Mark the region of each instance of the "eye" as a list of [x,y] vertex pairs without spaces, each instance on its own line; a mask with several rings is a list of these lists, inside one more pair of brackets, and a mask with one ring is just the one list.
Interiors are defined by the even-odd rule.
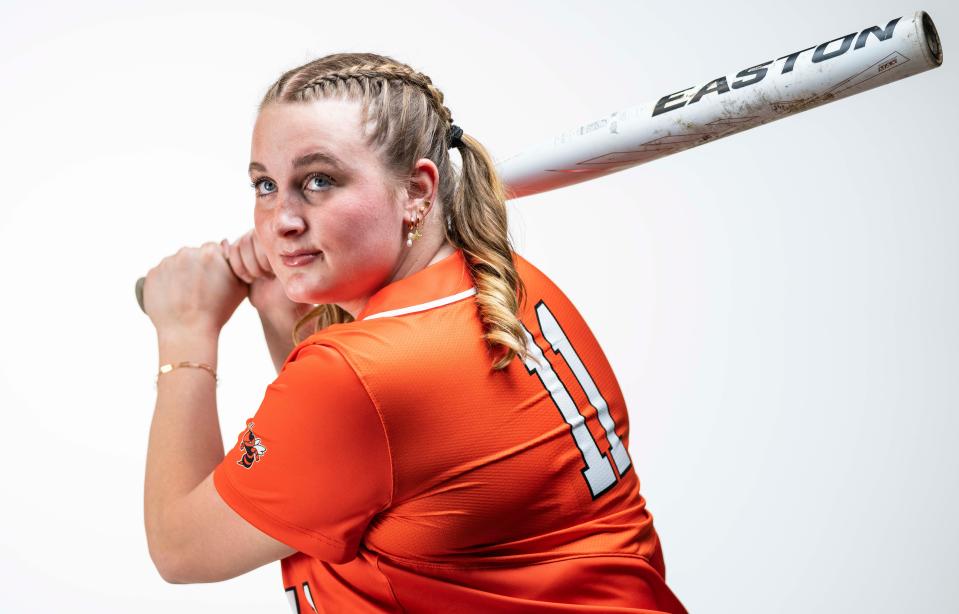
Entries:
[[[335,183],[329,176],[321,173],[313,173],[307,177],[306,183],[306,187],[312,191],[325,191]],[[264,177],[254,180],[250,185],[256,192],[257,198],[266,196],[275,192],[276,186],[272,180]],[[266,186],[266,191],[259,190],[261,185]]]
[[256,192],[257,197],[263,196],[272,192],[262,193],[257,187],[263,184],[273,185],[275,191],[275,185],[273,181],[267,178],[264,178],[253,181],[250,185]]
[[[319,189],[313,191],[322,191],[326,189],[330,185],[332,185],[332,179],[328,176],[324,174],[320,173],[314,173],[309,175],[307,179],[307,186],[319,187]],[[322,184],[317,184],[313,182],[316,180],[324,181],[328,184],[325,188]]]

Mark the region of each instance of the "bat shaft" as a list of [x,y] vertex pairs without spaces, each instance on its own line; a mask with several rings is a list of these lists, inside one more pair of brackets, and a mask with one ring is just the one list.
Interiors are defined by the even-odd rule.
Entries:
[[[928,14],[920,10],[910,17],[892,19],[884,26],[870,26],[712,80],[704,84],[669,93],[653,101],[616,112],[576,128],[497,163],[497,169],[512,199],[586,181],[672,154],[916,74],[942,65],[942,50],[934,24]],[[138,302],[143,310],[143,277],[134,286]]]
[[912,16],[893,19],[884,26],[872,26],[768,60],[701,85],[681,89],[644,104],[615,112],[576,128],[497,163],[498,170],[513,199],[597,178],[681,151],[938,67],[942,61],[942,50],[934,24],[928,14],[920,10]]

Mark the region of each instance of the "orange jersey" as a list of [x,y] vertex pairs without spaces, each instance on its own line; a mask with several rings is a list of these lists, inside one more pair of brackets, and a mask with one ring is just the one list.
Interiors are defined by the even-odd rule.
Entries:
[[622,393],[605,355],[575,307],[545,275],[517,254],[516,263],[528,293],[521,315],[531,353],[528,359],[515,358],[504,371],[493,371],[474,297],[475,290],[461,249],[454,254],[376,292],[354,322],[330,326],[296,345],[237,442],[214,472],[215,486],[226,503],[254,526],[298,551],[280,562],[284,584],[293,612],[566,612],[685,613],[684,607],[666,585],[662,550],[628,450],[628,415]]

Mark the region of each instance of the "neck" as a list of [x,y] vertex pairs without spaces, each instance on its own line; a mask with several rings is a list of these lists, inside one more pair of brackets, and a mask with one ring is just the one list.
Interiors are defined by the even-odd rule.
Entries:
[[[424,241],[428,235],[422,237],[421,242],[417,242],[410,248],[404,248],[408,253],[401,259],[393,273],[385,282],[382,287],[399,280],[408,277],[432,264],[441,260],[454,253],[456,248],[447,241],[444,235],[430,236],[431,242]],[[372,294],[354,300],[338,303],[338,305],[349,313],[355,318],[364,309]]]

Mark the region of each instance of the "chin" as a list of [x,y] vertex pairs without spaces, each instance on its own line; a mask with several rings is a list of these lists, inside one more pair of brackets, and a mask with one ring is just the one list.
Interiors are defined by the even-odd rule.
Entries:
[[288,300],[298,303],[315,305],[331,302],[325,288],[294,282],[293,284],[285,285],[285,290]]

